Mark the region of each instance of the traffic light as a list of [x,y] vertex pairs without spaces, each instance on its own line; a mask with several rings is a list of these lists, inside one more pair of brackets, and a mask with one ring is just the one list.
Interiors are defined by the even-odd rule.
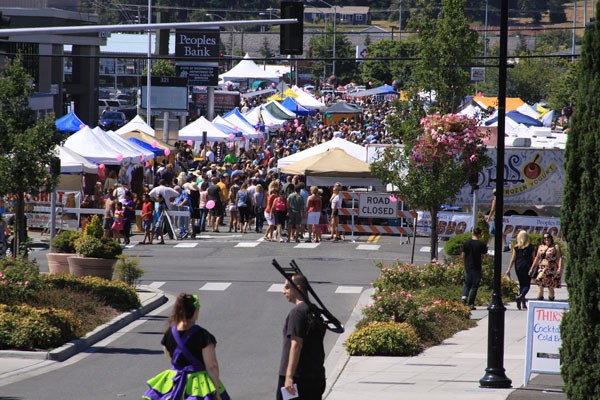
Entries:
[[304,5],[302,1],[281,1],[281,12],[280,14],[282,19],[297,19],[298,22],[293,24],[284,24],[280,25],[280,54],[297,55],[301,55],[303,52],[303,31],[304,9]]

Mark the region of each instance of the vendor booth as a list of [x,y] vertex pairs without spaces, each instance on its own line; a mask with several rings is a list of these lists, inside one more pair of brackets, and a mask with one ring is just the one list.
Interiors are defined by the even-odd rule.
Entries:
[[323,122],[327,125],[331,125],[338,124],[344,120],[351,120],[360,121],[362,115],[362,111],[357,107],[353,105],[346,102],[338,102],[325,109],[324,114]]
[[371,172],[369,164],[350,155],[340,148],[332,148],[323,153],[317,154],[280,168],[280,173],[306,175],[306,182],[308,186],[331,186],[339,181],[345,186],[381,186],[380,180],[374,177]]
[[343,150],[351,156],[361,161],[366,162],[367,160],[367,149],[360,145],[351,142],[342,138],[334,138],[316,146],[312,147],[300,152],[295,153],[287,157],[279,159],[277,163],[278,169],[314,155],[323,153],[332,148],[338,148]]

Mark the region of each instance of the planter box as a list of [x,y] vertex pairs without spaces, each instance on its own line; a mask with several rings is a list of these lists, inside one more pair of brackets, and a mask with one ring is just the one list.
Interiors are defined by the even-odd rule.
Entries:
[[113,267],[117,260],[115,259],[110,259],[86,257],[75,255],[68,258],[69,272],[76,276],[95,276],[110,280],[112,279]]
[[51,274],[70,273],[69,269],[68,258],[75,255],[71,253],[48,253],[46,254],[48,265],[49,273]]

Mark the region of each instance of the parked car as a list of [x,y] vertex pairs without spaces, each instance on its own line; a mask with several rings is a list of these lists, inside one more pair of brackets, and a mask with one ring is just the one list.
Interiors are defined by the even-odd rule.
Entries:
[[110,99],[99,99],[98,102],[98,111],[100,115],[106,111],[110,111],[106,108],[109,107],[111,111],[116,111],[120,106],[121,108],[121,104],[118,100]]
[[106,111],[101,117],[99,124],[100,128],[104,130],[116,130],[126,124],[127,120],[123,112],[113,111]]

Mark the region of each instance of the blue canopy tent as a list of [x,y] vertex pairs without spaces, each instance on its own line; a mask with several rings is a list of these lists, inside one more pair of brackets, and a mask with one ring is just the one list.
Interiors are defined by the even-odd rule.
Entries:
[[148,150],[153,152],[155,157],[159,156],[163,156],[165,155],[164,150],[158,147],[152,147],[152,145],[136,138],[128,138],[128,140]]
[[55,125],[58,130],[62,132],[72,132],[70,133],[78,132],[81,128],[82,125],[85,125],[72,111],[64,116],[56,120],[55,121]]
[[[537,127],[542,127],[544,123],[531,117],[521,113],[515,110],[514,110],[506,113],[506,118],[509,118],[518,124],[522,124],[528,127],[534,126]],[[485,125],[488,126],[493,124],[497,122],[498,118],[497,116],[486,121],[485,120]]]
[[346,94],[346,97],[354,98],[372,96],[396,95],[400,94],[391,86],[384,83],[384,85],[374,88],[362,91],[359,91]]
[[315,112],[312,112],[301,105],[295,100],[290,97],[288,97],[282,101],[281,104],[282,105],[289,110],[295,113],[299,116],[307,116]]

